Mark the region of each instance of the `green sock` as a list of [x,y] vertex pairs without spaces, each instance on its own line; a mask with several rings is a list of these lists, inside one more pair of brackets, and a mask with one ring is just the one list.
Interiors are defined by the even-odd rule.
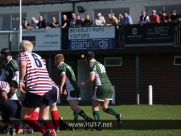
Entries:
[[101,126],[100,117],[100,112],[98,111],[93,111],[93,115],[96,122],[96,127],[100,127]]
[[81,116],[87,121],[89,120],[89,117],[85,114],[83,110],[81,110],[78,114]]
[[111,114],[115,116],[116,118],[117,116],[117,112],[113,109],[111,108],[107,108],[105,112],[109,114]]
[[78,117],[79,115],[77,113],[73,112],[74,118],[74,123],[77,123]]

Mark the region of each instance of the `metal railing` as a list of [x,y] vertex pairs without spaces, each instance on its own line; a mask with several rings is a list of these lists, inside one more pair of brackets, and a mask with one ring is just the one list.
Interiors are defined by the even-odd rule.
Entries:
[[[123,48],[130,47],[126,45],[126,40],[127,42],[131,41],[125,36],[127,35],[131,37],[136,35],[137,32],[138,36],[140,35],[140,31],[142,35],[144,35],[145,35],[143,31],[141,30],[145,30],[145,28],[145,27],[152,28],[150,27],[155,25],[153,23],[152,25],[144,26],[144,28],[140,29],[138,28],[141,26],[137,25],[131,25],[127,26],[121,25],[118,27],[117,25],[115,28],[115,49],[119,48],[119,47]],[[8,47],[13,51],[18,51],[18,32],[20,31],[0,31],[0,43],[1,47]],[[171,39],[171,41],[173,44],[168,46],[181,47],[181,23],[179,24],[174,24],[170,23],[169,25],[168,23],[168,27],[172,25],[173,27],[173,29],[168,29],[170,30],[169,32],[165,31],[168,33],[172,33],[173,35]],[[61,50],[64,50],[69,48],[69,41],[68,37],[69,33],[68,32],[68,28],[63,28],[65,29],[61,29],[61,36],[60,34],[61,42]],[[159,44],[155,44],[153,42],[151,46],[150,42],[148,45],[147,43],[143,44],[141,42],[143,42],[144,38],[143,40],[139,38],[138,43],[140,42],[140,45],[142,44],[141,48],[142,47],[154,46],[159,46]],[[163,39],[160,44],[162,44],[162,46],[164,46],[165,40]],[[127,32],[130,28],[131,36]],[[163,28],[163,26],[161,23],[160,26],[161,27]],[[154,26],[158,26],[159,28],[159,24]],[[146,37],[146,41],[148,38],[149,37]],[[165,30],[166,29],[161,29],[161,30]],[[157,28],[156,31],[158,31]],[[165,34],[164,32],[163,35]],[[138,45],[139,47],[139,44]]]
[[175,47],[181,47],[181,23],[175,26],[174,40],[174,43]]

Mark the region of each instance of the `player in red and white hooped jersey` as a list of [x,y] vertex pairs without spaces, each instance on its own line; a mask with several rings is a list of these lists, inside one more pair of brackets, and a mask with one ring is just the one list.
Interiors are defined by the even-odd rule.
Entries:
[[[44,123],[45,127],[43,126],[39,123],[32,117],[32,113],[34,112],[36,108],[41,107],[43,102],[45,101],[49,101],[49,92],[52,88],[48,72],[46,68],[46,64],[42,57],[37,54],[32,52],[33,48],[33,44],[29,41],[25,41],[27,40],[21,42],[19,47],[20,53],[17,59],[19,66],[19,83],[21,94],[22,107],[21,114],[21,119],[25,120],[27,124],[38,130],[43,133],[43,136],[54,136],[57,135],[50,130],[45,128],[47,123]],[[49,118],[48,114],[44,112],[41,112],[43,113],[45,118]],[[46,106],[43,108],[47,108]],[[50,127],[50,123],[48,126]],[[44,109],[41,110],[44,111]]]

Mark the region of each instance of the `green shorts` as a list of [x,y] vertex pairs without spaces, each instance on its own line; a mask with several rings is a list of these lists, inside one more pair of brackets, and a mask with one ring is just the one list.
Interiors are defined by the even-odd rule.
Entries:
[[93,99],[99,101],[112,100],[113,89],[111,85],[106,85],[102,86],[96,86],[95,89],[94,94],[92,98]]
[[80,89],[75,89],[77,90],[68,91],[67,94],[67,101],[70,100],[80,100]]

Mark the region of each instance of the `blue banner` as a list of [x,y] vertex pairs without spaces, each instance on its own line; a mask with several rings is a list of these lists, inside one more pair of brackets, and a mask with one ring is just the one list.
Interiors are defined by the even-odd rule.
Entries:
[[115,38],[99,38],[101,39],[95,38],[97,39],[75,39],[69,40],[69,50],[101,50],[99,49],[104,50],[110,50],[115,49]]

